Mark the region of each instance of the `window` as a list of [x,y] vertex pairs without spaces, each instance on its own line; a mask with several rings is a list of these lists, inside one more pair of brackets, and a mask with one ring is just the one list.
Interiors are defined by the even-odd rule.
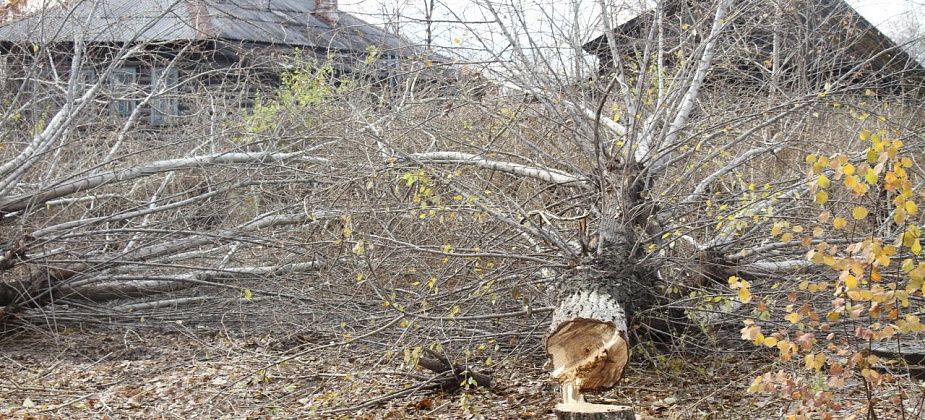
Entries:
[[178,72],[176,68],[154,67],[152,71],[151,87],[154,94],[150,102],[151,106],[150,121],[151,125],[159,126],[168,124],[179,114],[179,101],[176,95],[176,86],[178,82]]
[[97,81],[97,74],[95,69],[87,65],[83,65],[79,70],[77,76],[76,85],[76,89],[77,95],[81,95],[92,87]]
[[110,77],[110,84],[112,89],[113,99],[113,107],[117,114],[123,117],[129,117],[137,105],[136,100],[132,98],[137,82],[138,68],[134,66],[127,66],[118,69],[114,69]]
[[9,70],[8,59],[7,55],[0,54],[0,85],[6,83],[10,77]]

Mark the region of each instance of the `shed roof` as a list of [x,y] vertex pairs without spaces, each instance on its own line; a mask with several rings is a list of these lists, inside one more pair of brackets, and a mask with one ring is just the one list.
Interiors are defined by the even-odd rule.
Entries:
[[222,40],[276,44],[298,47],[332,49],[346,51],[363,51],[374,45],[387,55],[415,55],[424,52],[403,38],[387,32],[352,15],[338,10],[333,21],[315,14],[315,2],[311,0],[77,0],[0,25],[0,42],[28,43],[71,42],[75,37],[86,42],[109,43],[193,40]]

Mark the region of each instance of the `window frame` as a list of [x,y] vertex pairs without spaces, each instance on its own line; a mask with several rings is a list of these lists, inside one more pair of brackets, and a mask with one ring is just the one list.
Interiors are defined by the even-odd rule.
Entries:
[[135,65],[125,65],[112,70],[109,76],[109,82],[113,97],[112,103],[114,112],[122,117],[129,117],[134,111],[138,104],[137,100],[131,97],[132,92],[137,88],[139,80],[139,66]]
[[150,110],[149,121],[152,126],[161,126],[168,125],[174,122],[179,115],[179,99],[176,94],[177,86],[179,82],[179,72],[177,68],[173,66],[161,66],[155,65],[151,67],[150,87],[154,95],[150,101]]

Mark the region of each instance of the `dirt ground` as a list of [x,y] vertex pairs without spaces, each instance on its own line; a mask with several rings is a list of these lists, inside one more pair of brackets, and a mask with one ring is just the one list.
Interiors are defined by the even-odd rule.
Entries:
[[[501,360],[486,370],[494,379],[493,389],[472,389],[449,393],[416,388],[425,372],[402,366],[401,357],[386,358],[374,352],[329,345],[326,337],[290,336],[279,334],[231,336],[220,332],[193,332],[184,328],[64,329],[54,334],[42,328],[16,332],[0,339],[0,418],[302,418],[551,418],[558,389],[550,382],[541,357]],[[599,401],[633,405],[639,418],[782,418],[789,402],[744,392],[754,377],[755,355],[726,353],[709,358],[638,352],[621,385],[603,395],[592,396]],[[907,386],[921,394],[922,387],[910,381]],[[863,418],[863,413],[856,410],[843,413]],[[909,419],[922,415],[907,409]],[[850,392],[845,397],[858,399],[862,396]]]

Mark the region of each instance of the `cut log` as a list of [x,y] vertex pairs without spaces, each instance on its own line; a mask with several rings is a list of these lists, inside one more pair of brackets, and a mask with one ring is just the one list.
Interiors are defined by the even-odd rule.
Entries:
[[628,406],[616,405],[595,404],[583,402],[574,402],[556,404],[555,413],[558,419],[577,420],[635,420],[634,408]]
[[552,376],[562,384],[563,399],[565,403],[581,401],[580,392],[612,388],[620,379],[629,356],[628,346],[626,340],[626,322],[623,309],[607,295],[592,291],[572,294],[562,301],[554,314],[553,331],[546,339],[546,350],[552,361],[553,369]]
[[614,387],[622,377],[629,358],[627,327],[632,314],[650,305],[652,294],[651,280],[630,264],[626,253],[614,246],[616,252],[605,253],[564,284],[566,289],[553,315],[549,333],[545,342],[547,352],[552,364],[552,376],[561,384],[562,402],[566,405],[585,402],[581,394],[588,391],[605,390]]

